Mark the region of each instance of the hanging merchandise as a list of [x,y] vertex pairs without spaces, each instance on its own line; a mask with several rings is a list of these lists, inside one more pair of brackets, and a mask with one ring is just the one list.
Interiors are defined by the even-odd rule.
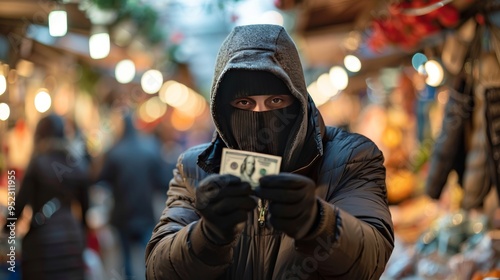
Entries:
[[[442,132],[436,140],[426,185],[427,194],[436,199],[441,196],[441,192],[447,181],[447,177],[451,170],[455,170],[459,175],[459,183],[464,189],[465,194],[461,206],[466,210],[482,208],[484,201],[492,186],[498,186],[500,174],[499,170],[500,158],[500,131],[498,127],[500,119],[500,64],[492,49],[498,42],[497,35],[500,28],[488,22],[489,13],[475,15],[476,26],[475,35],[469,45],[466,58],[454,61],[464,65],[461,71],[457,76],[457,86],[451,91],[442,125]],[[481,9],[487,11],[495,11],[491,6],[492,2],[486,1],[489,9]],[[448,66],[452,65],[452,70],[456,69],[456,65],[449,60]]]
[[471,42],[475,35],[476,25],[476,21],[474,18],[470,18],[470,19],[457,29],[457,31],[452,33],[447,34],[444,44],[442,54],[442,61],[444,65],[450,74],[457,75],[462,71],[467,54],[469,46]]
[[[500,268],[499,252],[492,246],[492,242],[498,242],[498,236],[492,236],[496,226],[494,212],[498,211],[498,202],[495,192],[495,186],[499,187],[500,179],[500,63],[496,50],[500,44],[500,27],[490,22],[490,18],[499,15],[494,13],[500,10],[500,1],[483,1],[470,16],[473,22],[467,21],[455,33],[448,36],[443,49],[443,63],[446,68],[455,78],[454,84],[449,90],[449,97],[446,105],[440,133],[434,141],[427,178],[425,184],[427,195],[434,199],[440,199],[445,195],[450,198],[450,191],[460,189],[462,194],[458,203],[458,209],[448,209],[448,213],[439,219],[437,225],[421,236],[414,248],[411,267],[414,273],[424,278],[443,277],[447,279],[483,279],[481,275],[485,275]],[[453,278],[459,275],[466,278]]]
[[440,133],[435,141],[430,162],[429,172],[426,183],[427,193],[431,198],[439,199],[448,179],[449,173],[453,170],[457,172],[459,184],[461,185],[464,171],[465,151],[465,144],[464,140],[466,132],[465,131],[467,120],[470,119],[472,99],[470,90],[465,88],[465,81],[461,78],[457,78],[456,85],[449,90],[449,98],[446,105]]
[[[490,190],[499,183],[500,133],[498,127],[500,119],[500,64],[491,47],[497,39],[490,34],[498,31],[498,27],[488,23],[487,19],[483,24],[479,19],[484,17],[476,17],[477,25],[474,38],[469,44],[466,57],[461,61],[460,59],[450,64],[454,70],[457,63],[464,64],[457,76],[455,88],[451,90],[445,112],[441,132],[434,145],[426,185],[426,194],[435,199],[439,199],[445,186],[449,186],[450,182],[449,175],[454,171],[458,174],[457,183],[464,192],[460,201],[460,211],[448,213],[452,215],[461,215],[466,219],[477,213],[486,220],[481,223],[483,230],[494,225],[493,209],[489,209],[486,200],[495,193]],[[483,243],[489,241],[484,234],[480,235],[473,232],[464,232],[464,227],[452,228],[444,225],[435,229],[433,241],[426,240],[425,235],[420,240],[421,249],[426,251],[427,261],[434,263],[447,274],[454,273],[471,276],[480,272],[498,268],[498,258],[489,245],[485,247]],[[420,267],[419,273],[429,277],[433,276],[430,270],[426,272]],[[449,233],[461,233],[461,236],[452,237]],[[460,264],[455,263],[460,256]],[[453,222],[454,227],[460,224]],[[465,264],[470,265],[467,270]]]

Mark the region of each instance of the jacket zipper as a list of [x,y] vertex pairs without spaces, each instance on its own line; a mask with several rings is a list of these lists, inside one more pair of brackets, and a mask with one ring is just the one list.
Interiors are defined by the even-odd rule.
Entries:
[[258,204],[258,210],[259,214],[258,221],[260,227],[264,227],[266,222],[267,208],[267,202],[268,201],[259,199]]

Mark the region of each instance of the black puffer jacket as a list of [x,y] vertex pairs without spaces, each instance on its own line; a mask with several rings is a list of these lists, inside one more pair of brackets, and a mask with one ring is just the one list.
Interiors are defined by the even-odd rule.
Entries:
[[[283,79],[293,94],[301,103],[304,114],[301,128],[293,133],[294,141],[287,150],[283,168],[310,177],[317,183],[317,193],[323,209],[319,226],[304,240],[295,240],[271,228],[259,227],[257,221],[257,209],[249,215],[244,231],[235,245],[217,246],[207,241],[199,227],[200,216],[194,207],[195,193],[198,182],[210,174],[219,172],[221,151],[228,144],[223,140],[225,132],[217,129],[213,142],[189,149],[179,159],[174,178],[170,184],[166,207],[147,248],[147,279],[378,279],[383,272],[393,248],[393,228],[386,197],[385,172],[382,153],[369,139],[357,134],[352,134],[336,128],[325,127],[318,111],[307,92],[298,55],[293,43],[282,27],[256,25],[237,27],[228,37],[219,54],[212,91],[212,115],[217,128],[218,124],[215,115],[219,82],[225,72],[235,69],[252,69],[268,71]],[[286,46],[281,50],[278,46]]]

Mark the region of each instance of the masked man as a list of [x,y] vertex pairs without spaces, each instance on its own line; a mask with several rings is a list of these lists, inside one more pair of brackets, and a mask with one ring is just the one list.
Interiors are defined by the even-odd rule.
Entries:
[[[165,210],[153,233],[146,252],[147,279],[379,279],[393,250],[393,228],[386,196],[384,158],[378,148],[366,137],[324,125],[322,118],[307,91],[301,65],[295,44],[280,25],[249,25],[236,27],[225,40],[218,55],[211,92],[211,110],[216,132],[212,142],[189,149],[180,156],[174,178],[170,184]],[[248,183],[233,175],[219,175],[223,147],[282,156],[281,174],[262,176],[254,192]]]

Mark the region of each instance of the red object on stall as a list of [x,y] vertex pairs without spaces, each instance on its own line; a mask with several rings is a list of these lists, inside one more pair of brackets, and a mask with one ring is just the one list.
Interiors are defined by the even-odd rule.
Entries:
[[404,1],[392,4],[388,8],[388,15],[382,18],[377,18],[372,21],[371,30],[371,34],[368,38],[367,43],[370,48],[375,51],[380,51],[387,46],[392,45],[408,49],[416,46],[420,41],[426,37],[434,34],[445,28],[451,28],[458,24],[460,16],[457,8],[452,5],[448,4],[425,13],[419,14],[418,9],[425,8],[442,1],[438,0],[413,0],[411,1]]
[[95,231],[89,229],[87,232],[87,248],[91,249],[100,254],[100,246],[99,241],[97,235]]

